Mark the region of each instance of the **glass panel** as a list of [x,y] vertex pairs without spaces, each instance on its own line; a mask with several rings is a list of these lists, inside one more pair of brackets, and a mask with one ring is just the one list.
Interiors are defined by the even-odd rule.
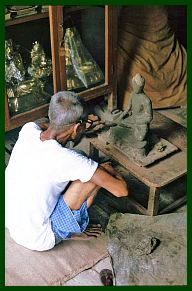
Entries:
[[64,40],[66,66],[67,84],[67,90],[70,90],[78,92],[95,87],[101,84],[105,83],[105,6],[64,6],[63,12],[64,12]]
[[[44,18],[38,19],[38,15],[34,20],[25,22],[24,18],[17,23],[15,15],[15,24],[11,25],[11,20],[9,20],[10,25],[6,25],[5,40],[5,77],[9,108],[11,117],[21,113],[25,112],[42,105],[48,103],[53,92],[53,88],[52,67],[51,56],[50,37],[49,20],[47,16]],[[21,15],[18,16],[21,20]]]

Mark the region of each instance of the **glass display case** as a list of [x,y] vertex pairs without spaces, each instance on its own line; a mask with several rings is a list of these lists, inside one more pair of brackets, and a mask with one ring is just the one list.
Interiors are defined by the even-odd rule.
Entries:
[[39,6],[6,6],[5,19],[5,80],[6,86],[5,103],[6,131],[22,125],[25,123],[47,115],[48,106],[51,96],[55,93],[61,90],[69,90],[77,92],[87,101],[92,100],[100,96],[107,96],[110,111],[116,107],[116,47],[117,25],[117,14],[114,7],[106,6]]

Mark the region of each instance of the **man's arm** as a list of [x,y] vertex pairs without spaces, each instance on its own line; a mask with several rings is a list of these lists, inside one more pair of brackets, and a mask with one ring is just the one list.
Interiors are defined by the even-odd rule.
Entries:
[[123,197],[128,195],[128,187],[126,182],[122,176],[112,167],[110,163],[105,163],[100,165],[92,177],[90,181],[103,188],[104,188],[115,196],[118,197]]

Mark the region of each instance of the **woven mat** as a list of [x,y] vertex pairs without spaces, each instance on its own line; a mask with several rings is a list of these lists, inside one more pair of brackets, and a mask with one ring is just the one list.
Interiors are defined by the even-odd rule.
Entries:
[[86,241],[73,241],[67,240],[58,245],[51,250],[42,252],[32,251],[25,248],[15,243],[11,238],[8,231],[6,229],[5,275],[6,280],[5,285],[8,286],[62,286],[67,281],[83,271],[90,268],[102,259],[108,256],[106,245],[106,237],[103,233],[99,238]]

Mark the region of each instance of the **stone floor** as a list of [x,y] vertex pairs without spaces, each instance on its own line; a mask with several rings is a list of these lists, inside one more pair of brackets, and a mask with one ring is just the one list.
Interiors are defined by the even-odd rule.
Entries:
[[[113,273],[113,269],[110,256],[102,260],[101,261],[91,268],[80,273],[76,276],[70,280],[66,282],[63,286],[103,286],[103,285],[100,280],[99,274],[102,269],[110,269]],[[187,205],[183,205],[173,212],[186,212],[187,210]]]
[[91,268],[82,272],[76,276],[72,279],[68,281],[63,285],[66,286],[103,286],[103,285],[100,280],[99,274],[102,269],[108,269],[112,270],[112,266],[111,264],[110,257],[108,257],[104,259]]

